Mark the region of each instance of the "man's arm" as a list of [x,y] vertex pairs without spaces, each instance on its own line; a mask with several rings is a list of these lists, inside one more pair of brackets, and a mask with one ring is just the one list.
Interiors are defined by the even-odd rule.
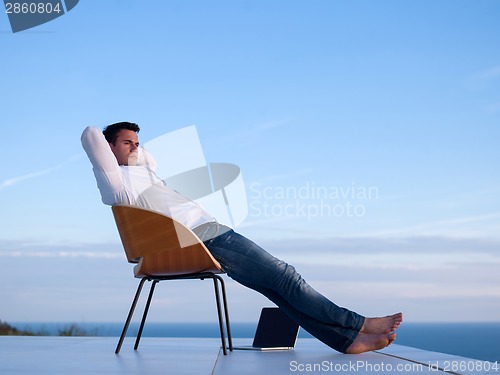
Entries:
[[93,171],[100,191],[102,200],[104,204],[111,205],[119,203],[133,204],[135,199],[131,193],[125,187],[123,173],[112,151],[101,130],[95,127],[87,127],[83,132],[81,138],[82,145],[88,156],[93,167]]

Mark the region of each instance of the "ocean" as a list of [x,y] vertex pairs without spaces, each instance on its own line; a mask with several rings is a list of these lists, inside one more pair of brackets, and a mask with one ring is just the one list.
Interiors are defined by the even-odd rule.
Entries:
[[[398,330],[396,343],[402,345],[461,356],[476,359],[500,363],[500,323],[404,323]],[[73,329],[89,336],[120,336],[123,326],[123,322],[111,323],[35,323],[9,322],[9,324],[17,328],[45,335],[59,335],[61,331]],[[147,322],[142,337],[219,337],[218,325],[216,322],[210,323],[167,323]],[[233,338],[253,338],[257,324],[252,323],[231,323]],[[136,335],[139,327],[139,323],[131,323],[128,335]],[[313,337],[302,329],[298,337]]]

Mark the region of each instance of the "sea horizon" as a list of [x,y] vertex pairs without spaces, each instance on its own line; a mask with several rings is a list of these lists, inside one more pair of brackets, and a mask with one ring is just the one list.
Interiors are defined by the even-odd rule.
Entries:
[[[440,352],[474,359],[500,363],[500,347],[498,343],[500,336],[500,322],[465,322],[461,323],[423,322],[406,322],[398,329],[397,344],[426,350]],[[87,336],[120,336],[124,322],[7,322],[13,327],[46,336],[57,336],[63,331],[67,331],[72,328],[77,334]],[[219,337],[219,330],[217,322],[147,322],[144,328],[143,337],[181,337],[204,338]],[[234,338],[253,338],[257,322],[231,322],[231,331]],[[131,322],[127,336],[135,336],[139,328],[139,322]],[[309,333],[301,329],[298,338],[313,338]]]

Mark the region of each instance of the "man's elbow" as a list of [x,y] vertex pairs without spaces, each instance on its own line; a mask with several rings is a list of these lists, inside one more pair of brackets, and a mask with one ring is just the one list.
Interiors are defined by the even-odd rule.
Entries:
[[127,194],[123,192],[109,192],[105,193],[101,192],[101,198],[102,202],[106,205],[111,206],[119,204],[127,204],[132,205],[135,203],[133,199]]

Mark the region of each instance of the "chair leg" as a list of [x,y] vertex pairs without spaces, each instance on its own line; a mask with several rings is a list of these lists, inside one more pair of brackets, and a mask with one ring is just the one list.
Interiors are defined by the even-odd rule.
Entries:
[[220,294],[218,284],[218,280],[216,276],[214,275],[213,279],[215,295],[216,297],[216,303],[218,316],[220,333],[222,345],[223,353],[225,355],[227,355],[227,349],[225,339],[225,335],[221,308],[220,299]]
[[225,284],[223,278],[217,275],[214,275],[219,281],[221,285],[223,301],[224,310],[226,326],[228,340],[229,350],[233,352],[232,338],[230,326],[229,315],[228,310],[226,293]]
[[146,319],[149,309],[152,298],[156,284],[158,283],[158,280],[154,280],[151,286],[150,291],[144,311],[140,326],[136,340],[134,347],[134,350],[137,350],[142,334]]
[[147,280],[147,277],[143,277],[145,278],[142,278],[137,289],[133,302],[129,311],[129,313],[121,335],[114,354],[118,354],[120,352],[123,341],[125,337],[132,317],[135,309],[145,281]]

